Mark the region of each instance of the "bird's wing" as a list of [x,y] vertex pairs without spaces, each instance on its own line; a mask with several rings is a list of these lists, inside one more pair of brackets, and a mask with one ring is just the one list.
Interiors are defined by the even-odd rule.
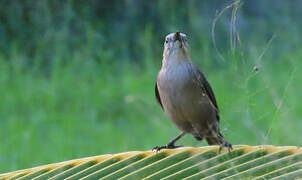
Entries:
[[157,85],[157,81],[155,84],[155,93],[156,99],[159,104],[163,110],[164,110],[160,97]]
[[208,97],[209,97],[212,103],[216,109],[217,113],[216,115],[217,117],[218,122],[220,118],[219,115],[219,111],[216,99],[213,91],[209,83],[206,79],[202,72],[197,68],[195,66],[194,70],[195,68],[197,73],[197,78],[198,80],[204,88]]

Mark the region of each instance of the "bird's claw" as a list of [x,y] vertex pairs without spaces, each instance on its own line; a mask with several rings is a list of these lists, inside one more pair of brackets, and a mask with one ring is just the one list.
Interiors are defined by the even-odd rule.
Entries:
[[184,147],[181,145],[176,146],[173,144],[166,144],[168,145],[160,146],[155,146],[152,150],[152,151],[156,151],[157,152],[163,149],[173,149],[181,147]]
[[225,142],[221,144],[220,143],[219,151],[219,155],[224,147],[228,148],[228,152],[230,153],[232,149],[233,151],[232,145],[230,144],[231,143]]

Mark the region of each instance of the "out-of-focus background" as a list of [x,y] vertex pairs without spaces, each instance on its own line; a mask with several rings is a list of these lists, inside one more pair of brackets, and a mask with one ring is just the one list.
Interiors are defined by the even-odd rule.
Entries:
[[[287,1],[277,0],[251,0],[238,2],[217,0],[211,1],[166,1],[114,0],[110,1],[98,0],[78,1],[26,0],[28,1],[6,0],[0,2],[0,172],[4,172],[81,157],[135,150],[148,150],[157,145],[163,145],[180,132],[165,115],[154,99],[154,86],[157,73],[160,68],[164,38],[170,32],[180,31],[188,34],[192,59],[206,75],[214,90],[221,113],[221,131],[232,144],[260,145],[264,144],[301,146],[302,110],[301,92],[302,68],[302,1],[298,0]],[[188,134],[178,143],[188,146],[205,146],[205,142],[198,142]],[[260,70],[254,71],[256,65]]]

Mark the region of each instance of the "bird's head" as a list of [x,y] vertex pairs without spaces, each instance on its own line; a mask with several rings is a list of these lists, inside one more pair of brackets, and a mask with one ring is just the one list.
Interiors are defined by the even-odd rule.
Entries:
[[175,33],[171,33],[166,36],[164,46],[164,51],[163,56],[165,60],[171,59],[176,60],[188,60],[189,58],[189,52],[188,48],[187,37],[184,33],[177,32]]

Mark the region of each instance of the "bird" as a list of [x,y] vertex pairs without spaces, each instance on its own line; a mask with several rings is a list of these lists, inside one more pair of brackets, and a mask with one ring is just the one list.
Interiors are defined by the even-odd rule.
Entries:
[[232,146],[224,137],[220,131],[219,124],[220,119],[218,105],[213,91],[209,83],[202,72],[198,68],[191,60],[189,51],[188,40],[186,34],[179,32],[167,34],[165,39],[162,63],[162,66],[157,76],[157,79],[155,85],[155,96],[158,103],[168,117],[177,126],[181,133],[176,137],[163,146],[155,146],[152,150],[160,151],[162,149],[172,149],[182,147],[174,144],[186,134],[192,134],[195,139],[199,141],[206,140],[209,145],[219,145],[219,153],[225,146],[229,152],[232,150]]

